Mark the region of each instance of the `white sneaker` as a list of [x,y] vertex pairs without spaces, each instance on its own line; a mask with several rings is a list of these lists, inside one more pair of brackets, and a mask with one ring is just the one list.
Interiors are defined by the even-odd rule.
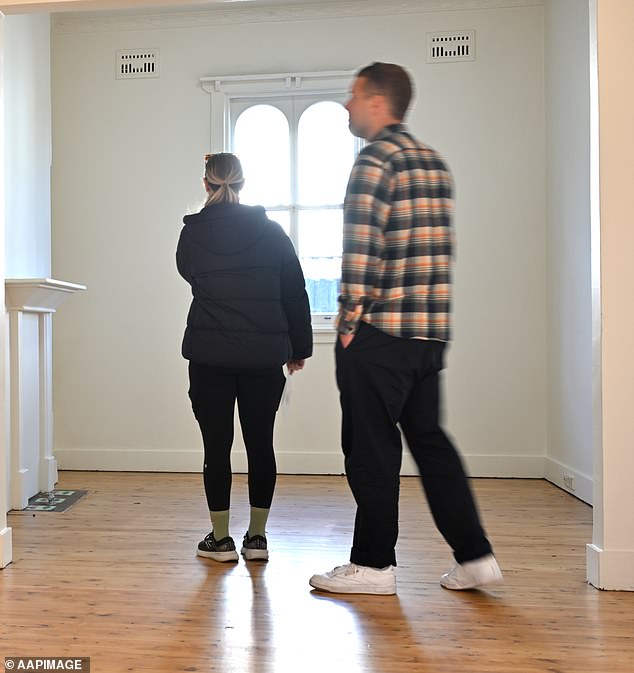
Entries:
[[332,570],[323,574],[317,574],[312,576],[308,582],[311,586],[322,591],[337,593],[358,594],[372,594],[391,595],[396,593],[396,579],[394,567],[390,565],[382,569],[373,568],[350,563],[345,565],[336,567]]
[[452,569],[441,577],[440,584],[445,588],[453,590],[462,590],[471,589],[488,585],[499,584],[503,583],[503,577],[500,569],[493,555],[490,554],[475,560],[454,565]]

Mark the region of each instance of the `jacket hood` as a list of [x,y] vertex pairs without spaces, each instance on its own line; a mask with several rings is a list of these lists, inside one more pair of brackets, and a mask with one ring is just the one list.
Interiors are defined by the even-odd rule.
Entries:
[[200,212],[183,217],[185,232],[192,240],[205,249],[215,254],[232,254],[248,248],[255,244],[272,224],[267,218],[265,209],[260,206],[250,206],[239,204],[214,204],[204,207]]

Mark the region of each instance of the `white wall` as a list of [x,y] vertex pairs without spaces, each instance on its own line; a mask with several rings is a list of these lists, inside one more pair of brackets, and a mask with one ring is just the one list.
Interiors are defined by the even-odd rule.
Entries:
[[[545,4],[545,78],[547,219],[548,279],[548,430],[546,476],[555,483],[573,492],[587,502],[592,502],[593,418],[592,395],[592,303],[591,280],[590,177],[590,88],[589,13],[587,0],[559,0]],[[573,477],[572,489],[564,483],[564,476]]]
[[6,133],[5,160],[6,224],[6,276],[10,278],[47,277],[51,272],[51,195],[50,188],[51,154],[50,30],[50,14],[11,16],[5,18],[5,111]]
[[[364,3],[329,6],[327,19],[305,10],[224,10],[191,17],[58,17],[52,36],[53,80],[53,274],[85,283],[89,287],[56,317],[54,337],[56,452],[61,468],[200,470],[201,442],[187,399],[186,363],[180,357],[180,342],[189,300],[187,286],[176,273],[173,258],[184,210],[200,202],[201,157],[209,145],[209,100],[198,84],[201,76],[247,73],[354,69],[376,59],[403,63],[413,72],[419,93],[411,118],[412,130],[447,156],[457,181],[456,339],[449,356],[447,422],[475,475],[543,476],[546,441],[546,261],[543,86],[543,6],[536,0],[500,9],[434,12],[420,10],[390,16],[375,3],[372,16]],[[304,372],[296,377],[289,415],[278,423],[277,446],[281,471],[340,471],[339,416],[331,343],[322,343]],[[426,65],[426,31],[476,29],[477,59],[474,63]],[[115,50],[141,47],[160,48],[161,78],[120,82],[114,79]]]
[[[5,369],[8,358],[6,336],[8,321],[5,309],[4,296],[4,281],[0,290],[2,301],[0,305],[0,418],[2,426],[0,430],[0,569],[12,562],[12,529],[7,526],[8,492],[8,466],[9,444],[8,417],[8,382]],[[5,17],[0,11],[0,271],[4,280],[5,264],[5,256],[4,252],[5,242],[5,185],[4,180],[5,134],[4,111],[5,87],[5,70],[4,63],[5,41],[4,29]]]

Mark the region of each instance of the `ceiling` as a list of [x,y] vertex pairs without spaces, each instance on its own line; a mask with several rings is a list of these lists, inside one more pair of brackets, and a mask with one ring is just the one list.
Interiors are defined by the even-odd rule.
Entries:
[[244,4],[263,6],[275,6],[324,3],[333,0],[188,0],[181,2],[173,0],[22,0],[0,0],[0,11],[6,14],[41,12],[64,12],[136,10],[171,11],[187,11],[217,8],[221,6]]

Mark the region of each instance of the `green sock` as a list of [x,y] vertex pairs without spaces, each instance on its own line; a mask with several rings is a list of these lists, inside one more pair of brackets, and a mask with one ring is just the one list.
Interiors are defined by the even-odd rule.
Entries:
[[264,508],[250,507],[250,521],[248,529],[248,534],[250,538],[255,535],[259,535],[265,537],[265,529],[270,509]]
[[229,519],[230,513],[228,509],[223,511],[210,511],[210,516],[214,537],[218,542],[224,538],[229,536]]

